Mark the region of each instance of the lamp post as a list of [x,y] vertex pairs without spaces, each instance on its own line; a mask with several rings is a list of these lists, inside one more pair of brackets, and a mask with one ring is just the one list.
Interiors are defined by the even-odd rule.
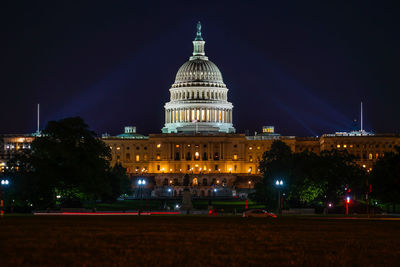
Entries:
[[346,216],[350,215],[349,214],[349,205],[351,201],[351,200],[350,196],[347,196],[345,200],[346,212]]
[[172,192],[172,189],[170,188],[168,188],[168,193],[170,194],[168,194],[171,199]]
[[280,197],[281,189],[283,186],[283,180],[277,180],[276,179],[275,184],[278,190],[278,206],[277,213],[280,214],[281,214],[281,201]]
[[4,215],[4,205],[3,194],[2,187],[5,186],[9,185],[9,180],[5,179],[3,179],[1,180],[0,191],[0,216],[3,217]]
[[[138,184],[140,192],[141,206],[144,206],[142,205],[143,193],[143,188],[146,184],[146,180],[144,179],[139,179],[138,182]],[[140,210],[138,214],[140,215]]]

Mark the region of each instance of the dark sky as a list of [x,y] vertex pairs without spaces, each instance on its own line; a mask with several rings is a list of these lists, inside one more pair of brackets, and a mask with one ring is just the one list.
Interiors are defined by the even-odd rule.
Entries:
[[238,132],[259,131],[262,125],[274,125],[277,132],[286,135],[309,136],[353,129],[354,119],[359,118],[360,100],[364,102],[365,127],[378,133],[400,133],[399,89],[400,41],[400,10],[392,1],[317,1],[313,2],[301,1],[183,1],[179,2],[167,1],[82,1],[73,4],[68,1],[11,1],[1,3],[0,11],[1,33],[0,88],[1,92],[0,133],[28,133],[36,130],[36,102],[41,104],[41,128],[48,121],[70,116],[82,116],[95,132],[121,133],[125,125],[135,125],[140,133],[159,133],[164,123],[164,104],[169,98],[169,89],[179,68],[191,55],[196,23],[199,19],[202,23],[207,55],[218,66],[229,89],[228,99],[234,104],[234,125]]

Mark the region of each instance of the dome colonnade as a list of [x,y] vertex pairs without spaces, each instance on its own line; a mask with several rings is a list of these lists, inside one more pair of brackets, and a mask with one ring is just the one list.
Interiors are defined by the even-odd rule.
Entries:
[[201,23],[197,24],[197,35],[193,43],[194,49],[193,54],[187,62],[182,65],[178,71],[174,84],[170,87],[170,102],[165,104],[165,127],[162,129],[163,133],[192,132],[220,132],[231,133],[235,132],[232,122],[232,113],[233,105],[228,100],[228,89],[223,81],[221,73],[216,65],[205,56],[204,47],[205,42],[201,35]]

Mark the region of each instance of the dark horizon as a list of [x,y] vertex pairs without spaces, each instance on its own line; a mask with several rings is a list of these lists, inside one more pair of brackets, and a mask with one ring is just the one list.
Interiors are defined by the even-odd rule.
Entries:
[[185,3],[114,3],[110,5],[96,2],[76,5],[68,3],[8,3],[3,12],[1,80],[2,105],[0,133],[28,133],[36,131],[36,104],[41,103],[41,129],[49,121],[71,116],[81,116],[99,135],[106,132],[114,135],[123,132],[123,126],[136,126],[138,134],[160,133],[164,123],[164,105],[169,99],[169,89],[179,68],[191,56],[197,21],[202,21],[206,55],[219,67],[229,91],[228,100],[233,103],[233,123],[238,133],[261,131],[262,125],[273,125],[281,135],[312,136],[341,131],[349,131],[359,127],[360,101],[364,103],[364,129],[379,133],[400,133],[399,104],[399,80],[396,73],[400,59],[400,46],[398,9],[394,2],[380,3],[373,2],[353,3],[293,3],[205,2],[200,6]]

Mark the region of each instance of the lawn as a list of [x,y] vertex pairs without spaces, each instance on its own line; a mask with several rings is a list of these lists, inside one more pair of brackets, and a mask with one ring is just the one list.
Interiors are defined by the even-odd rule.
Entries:
[[[163,201],[151,199],[152,200],[147,200],[129,200],[117,201],[113,203],[100,203],[96,204],[96,209],[99,211],[110,211],[135,210],[139,209],[150,210],[160,210],[164,209],[164,205]],[[246,205],[246,201],[242,200],[225,200],[212,199],[211,203],[213,207],[219,210],[223,209],[224,212],[229,212],[231,213],[235,211],[239,212],[243,212]],[[207,210],[208,208],[209,200],[194,200],[192,201],[194,209],[203,210]],[[165,200],[165,207],[174,208],[176,204],[181,204],[181,200]],[[257,203],[253,201],[248,201],[248,208],[265,208],[265,206]],[[90,209],[94,208],[93,203],[88,203],[83,207]]]
[[275,219],[230,217],[182,216],[109,216],[91,217],[87,216],[57,217],[12,216],[3,218],[0,222],[0,266],[33,265],[69,266],[74,265],[169,265],[184,266],[225,265],[229,266],[266,265],[274,266],[279,265],[342,265],[352,266],[373,265],[396,265],[400,260],[400,221],[337,220],[316,218],[286,217]]

